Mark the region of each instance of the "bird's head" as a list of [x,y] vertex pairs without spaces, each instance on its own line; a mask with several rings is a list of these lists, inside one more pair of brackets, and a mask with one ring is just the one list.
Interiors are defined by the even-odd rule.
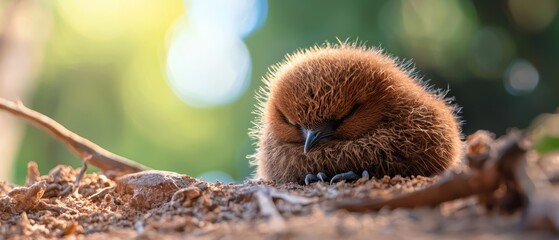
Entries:
[[387,78],[393,72],[398,72],[392,59],[383,55],[377,50],[363,48],[341,44],[334,46],[316,47],[290,55],[284,62],[276,66],[266,78],[267,85],[264,93],[267,97],[263,111],[264,115],[262,120],[270,136],[283,143],[298,144],[302,146],[305,153],[318,148],[322,143],[353,140],[364,136],[376,127],[382,118],[391,96],[390,91],[394,82]]

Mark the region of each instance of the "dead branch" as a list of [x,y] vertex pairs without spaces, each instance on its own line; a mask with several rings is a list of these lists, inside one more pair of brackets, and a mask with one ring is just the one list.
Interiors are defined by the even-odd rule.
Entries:
[[44,130],[67,146],[73,152],[85,163],[85,160],[92,165],[99,168],[104,172],[110,172],[113,177],[137,172],[149,169],[138,163],[118,155],[112,153],[104,149],[92,142],[70,131],[54,120],[40,113],[26,107],[20,102],[13,102],[0,97],[0,109],[4,110],[28,121],[39,128]]
[[[517,131],[513,132],[494,142],[486,132],[478,132],[468,139],[468,149],[467,158],[472,162],[471,166],[479,166],[479,169],[473,168],[470,172],[460,173],[443,180],[425,189],[388,199],[367,199],[343,201],[336,204],[337,208],[360,212],[378,210],[385,207],[390,209],[401,208],[413,208],[427,206],[435,206],[444,202],[476,195],[488,209],[492,209],[495,204],[502,210],[508,212],[517,210],[525,204],[524,195],[517,182],[515,173],[525,158],[528,148],[525,143],[525,135]],[[502,186],[507,190],[503,197],[497,198],[492,193]]]
[[272,199],[269,189],[265,188],[261,188],[254,192],[256,197],[260,211],[261,216],[265,217],[269,217],[269,225],[270,229],[274,232],[281,232],[286,229],[286,225],[285,221],[281,215],[278,211]]

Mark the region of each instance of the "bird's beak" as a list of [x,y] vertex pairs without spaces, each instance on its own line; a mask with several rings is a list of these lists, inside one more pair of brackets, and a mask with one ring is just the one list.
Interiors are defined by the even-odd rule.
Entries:
[[303,129],[303,132],[305,136],[304,152],[305,154],[314,146],[320,141],[326,138],[332,137],[334,133],[332,129],[331,124],[324,124],[315,130],[311,130]]
[[306,137],[304,147],[304,153],[307,153],[311,148],[313,146],[320,140],[321,135],[323,135],[322,132],[318,131],[308,130],[306,132]]

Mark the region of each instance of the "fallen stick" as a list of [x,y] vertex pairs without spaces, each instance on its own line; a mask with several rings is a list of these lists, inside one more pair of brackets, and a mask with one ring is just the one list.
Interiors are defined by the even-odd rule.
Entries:
[[112,153],[104,149],[92,142],[70,131],[54,120],[40,113],[26,107],[20,102],[13,102],[0,97],[0,109],[4,110],[24,119],[41,129],[46,131],[51,135],[62,142],[83,161],[101,169],[104,173],[108,173],[112,177],[133,173],[149,169],[145,166],[121,156]]
[[260,188],[254,193],[256,197],[260,211],[260,215],[264,217],[268,217],[269,219],[268,225],[273,232],[276,233],[282,232],[286,230],[286,225],[285,221],[279,212],[274,203],[269,189],[265,188]]
[[[467,157],[471,160],[481,161],[483,163],[478,163],[479,169],[473,169],[469,172],[463,173],[459,173],[442,180],[438,183],[421,190],[387,199],[369,199],[347,200],[336,203],[337,208],[358,212],[379,210],[385,207],[390,209],[401,208],[412,208],[430,206],[436,206],[444,202],[466,197],[471,196],[477,196],[487,208],[494,208],[493,204],[497,204],[503,211],[514,211],[523,205],[522,199],[512,199],[519,203],[513,206],[505,205],[503,199],[493,199],[493,192],[499,188],[503,184],[507,185],[507,191],[514,194],[518,189],[515,177],[515,172],[525,157],[527,150],[526,144],[523,143],[525,137],[522,133],[514,132],[496,141],[492,142],[486,142],[488,138],[484,136],[473,140],[485,139],[484,142],[474,144],[487,145],[492,145],[488,148],[477,146],[470,146],[475,152],[469,152]],[[483,160],[475,159],[480,156],[487,156]]]

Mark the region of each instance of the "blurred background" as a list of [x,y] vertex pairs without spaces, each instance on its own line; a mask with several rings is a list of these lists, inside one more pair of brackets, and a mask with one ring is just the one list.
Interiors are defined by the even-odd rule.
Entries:
[[[559,0],[531,0],[466,1],[452,0],[413,1],[356,1],[342,6],[339,1],[191,0],[150,1],[146,0],[93,1],[65,0],[55,1],[1,0],[0,8],[0,96],[13,100],[21,99],[26,105],[53,118],[71,130],[109,150],[154,168],[179,172],[213,181],[217,179],[225,182],[243,180],[253,172],[245,156],[254,152],[253,142],[246,133],[253,120],[254,94],[269,66],[281,61],[286,53],[337,39],[363,42],[370,46],[381,46],[390,54],[414,61],[421,76],[436,87],[447,89],[461,107],[464,133],[469,134],[478,129],[487,129],[499,135],[514,127],[525,128],[540,114],[555,112],[559,104],[559,21],[557,15]],[[0,179],[24,183],[27,161],[37,161],[43,174],[59,163],[80,167],[81,162],[60,143],[45,133],[5,114],[0,113]]]

